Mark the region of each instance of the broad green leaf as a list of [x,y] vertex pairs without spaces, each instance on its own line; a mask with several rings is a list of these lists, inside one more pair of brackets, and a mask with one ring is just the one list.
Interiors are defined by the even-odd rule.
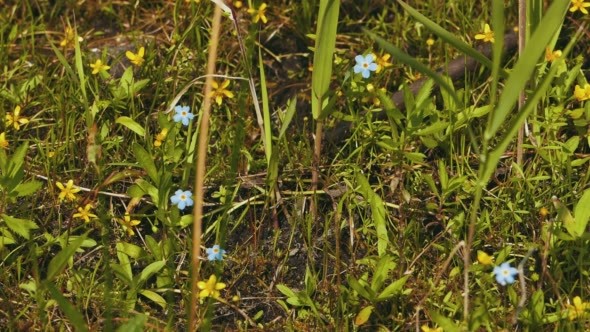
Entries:
[[143,249],[141,247],[134,244],[129,243],[125,242],[119,242],[120,248],[121,246],[121,251],[123,252],[130,257],[134,259],[139,259],[144,253]]
[[314,119],[318,120],[322,111],[322,105],[328,91],[332,73],[333,57],[335,46],[338,21],[340,0],[320,0],[318,21],[316,31],[315,50],[313,63],[312,82],[312,112]]
[[18,147],[8,161],[7,168],[6,177],[10,179],[18,176],[18,173],[22,173],[22,168],[28,147],[29,146],[27,142],[25,142]]
[[572,228],[573,231],[576,236],[581,236],[585,233],[588,222],[590,218],[590,189],[586,189],[574,209],[574,216],[575,222]]
[[370,317],[374,308],[373,306],[369,305],[361,310],[356,316],[354,322],[355,325],[358,326],[362,325],[366,323]]
[[491,113],[491,118],[484,134],[484,139],[489,141],[497,132],[510,112],[512,112],[520,93],[531,78],[539,59],[544,52],[546,47],[555,33],[562,23],[564,16],[569,5],[568,1],[555,1],[549,8],[538,27],[533,34],[531,38],[527,43],[524,50],[513,68],[501,94],[495,111]]
[[570,235],[577,237],[579,236],[576,231],[575,220],[568,208],[555,196],[553,196],[552,199],[553,204],[556,209],[558,214],[556,218],[557,221],[562,223]]
[[120,326],[117,330],[117,332],[142,332],[146,330],[145,327],[147,320],[147,316],[144,314],[136,314],[124,324]]
[[72,258],[76,251],[82,244],[87,236],[87,232],[59,252],[55,257],[53,257],[49,263],[47,271],[47,280],[51,281],[59,274],[63,271],[68,263],[71,257]]
[[295,292],[285,285],[281,284],[278,284],[276,287],[281,293],[289,298],[297,296]]
[[138,284],[141,284],[145,282],[154,274],[160,271],[165,265],[165,261],[158,261],[150,264],[142,270],[139,276],[138,280]]
[[375,301],[375,292],[363,286],[358,280],[351,276],[350,275],[347,279],[348,285],[355,291],[364,298],[371,302]]
[[48,290],[52,297],[56,302],[67,318],[69,323],[74,327],[76,331],[84,332],[85,331],[89,331],[83,316],[58,290],[53,283],[47,281],[43,284]]
[[33,181],[35,180],[20,184],[14,189],[16,192],[18,197],[26,196],[30,195],[34,193],[41,187],[43,183],[39,181]]
[[395,296],[401,293],[404,285],[409,277],[409,275],[407,275],[397,280],[388,286],[378,295],[376,300],[379,301],[387,300],[394,296]]
[[136,158],[139,164],[147,173],[153,182],[157,185],[159,184],[159,179],[158,172],[152,157],[142,146],[137,143],[133,143],[133,148]]
[[430,313],[432,320],[440,327],[446,332],[459,332],[463,331],[454,321],[447,317],[442,315],[439,313],[435,311],[431,310]]
[[380,290],[386,280],[390,279],[390,271],[396,267],[396,263],[395,263],[390,255],[385,255],[380,258],[376,265],[371,281],[371,289],[376,292]]
[[125,279],[130,281],[131,284],[133,277],[131,266],[131,263],[128,256],[125,251],[125,246],[120,242],[119,241],[116,245],[117,252],[117,256],[120,263],[121,271],[124,273]]
[[9,229],[18,234],[26,239],[30,239],[30,230],[34,229],[38,229],[38,226],[31,220],[15,218],[4,214],[1,215],[3,221],[5,222]]
[[386,225],[387,221],[386,216],[385,206],[381,198],[374,192],[365,176],[359,171],[356,174],[356,179],[359,186],[359,191],[364,198],[370,203],[372,219],[377,235],[377,246],[379,257],[385,254],[389,241]]
[[167,304],[164,298],[160,295],[159,294],[149,290],[141,290],[139,293],[152,301],[158,305],[163,309],[166,309],[167,305]]
[[125,116],[121,116],[116,119],[116,123],[123,125],[137,134],[141,137],[145,137],[145,129],[139,124],[129,117]]
[[429,135],[439,133],[443,131],[449,127],[449,123],[444,121],[438,121],[433,124],[429,126],[419,130],[415,133],[416,135],[421,136]]
[[413,8],[403,1],[398,0],[398,3],[413,17],[440,38],[453,46],[463,53],[474,59],[490,69],[492,68],[492,63],[489,59],[472,47],[456,37],[456,35],[446,30]]

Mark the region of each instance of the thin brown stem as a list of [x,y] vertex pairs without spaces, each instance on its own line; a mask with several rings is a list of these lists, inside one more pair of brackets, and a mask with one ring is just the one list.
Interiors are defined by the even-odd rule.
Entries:
[[200,265],[199,261],[201,241],[203,208],[204,184],[207,150],[209,138],[208,134],[211,104],[211,100],[210,96],[212,89],[213,75],[216,69],[215,65],[217,57],[217,49],[220,31],[221,11],[220,7],[216,6],[214,11],[208,57],[207,70],[208,75],[206,79],[202,115],[199,134],[198,152],[196,156],[195,199],[195,204],[193,215],[192,260],[191,287],[189,315],[189,331],[197,331],[197,322],[198,288],[197,284],[199,279]]

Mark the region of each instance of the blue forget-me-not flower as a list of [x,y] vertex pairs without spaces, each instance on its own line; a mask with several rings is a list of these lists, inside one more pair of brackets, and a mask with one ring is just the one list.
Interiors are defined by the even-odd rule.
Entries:
[[172,204],[177,205],[180,210],[184,210],[186,206],[191,206],[193,205],[192,194],[189,190],[185,191],[178,189],[175,193],[170,199],[172,203]]
[[223,255],[227,252],[223,249],[221,249],[219,245],[214,245],[213,247],[209,248],[206,249],[207,257],[209,261],[213,261],[218,260],[220,261],[223,260]]
[[494,267],[493,273],[495,276],[496,280],[500,285],[504,286],[508,284],[511,284],[515,282],[515,276],[518,275],[518,270],[515,268],[510,266],[510,263],[506,262],[498,266]]
[[194,119],[194,115],[190,112],[190,107],[188,106],[182,106],[178,105],[174,108],[175,112],[173,119],[176,122],[182,122],[183,125],[188,126],[190,120]]
[[361,55],[357,55],[355,58],[356,64],[353,69],[355,74],[361,73],[363,78],[369,78],[372,71],[377,71],[378,65],[374,62],[374,58],[373,54],[369,54],[365,56]]

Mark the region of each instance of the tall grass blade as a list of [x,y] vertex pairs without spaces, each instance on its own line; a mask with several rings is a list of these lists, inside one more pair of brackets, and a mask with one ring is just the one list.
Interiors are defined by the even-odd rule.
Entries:
[[319,120],[320,118],[324,98],[328,91],[332,73],[333,55],[334,53],[339,12],[340,0],[320,0],[318,23],[316,31],[315,49],[312,78],[312,113],[315,120]]
[[439,25],[432,21],[422,14],[403,1],[398,0],[398,3],[413,17],[440,38],[456,48],[467,56],[471,57],[490,69],[492,68],[492,62],[485,56],[450,32],[443,28]]
[[569,2],[563,1],[556,1],[550,7],[531,38],[513,69],[506,83],[497,105],[496,110],[490,114],[491,118],[489,124],[484,134],[484,139],[489,140],[496,134],[506,117],[513,109],[517,101],[520,91],[523,89],[530,78],[537,64],[538,60],[545,50],[546,46],[552,38],[555,32],[562,24]]
[[258,56],[259,64],[260,78],[260,82],[262,105],[263,118],[264,128],[263,127],[265,139],[264,142],[265,154],[268,165],[270,162],[272,150],[272,135],[271,120],[269,106],[268,93],[266,83],[266,78],[264,69],[264,65],[261,52],[261,48],[259,48]]
[[57,303],[76,331],[83,332],[89,331],[82,314],[62,295],[53,283],[46,281],[44,284],[51,296]]

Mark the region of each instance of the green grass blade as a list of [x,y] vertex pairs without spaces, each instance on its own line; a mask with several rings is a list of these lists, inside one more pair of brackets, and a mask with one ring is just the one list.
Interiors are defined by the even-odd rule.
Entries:
[[380,196],[376,194],[373,190],[366,177],[359,171],[356,177],[357,183],[359,187],[359,191],[364,198],[369,202],[371,208],[372,214],[371,214],[377,236],[377,247],[379,256],[383,256],[386,252],[387,247],[389,244],[388,234],[386,226],[387,221],[386,218],[386,212],[384,203]]
[[398,0],[398,3],[413,17],[440,38],[454,47],[466,55],[471,57],[485,66],[491,69],[492,67],[492,61],[472,47],[454,35],[426,17],[406,3],[404,1]]
[[333,56],[335,48],[336,35],[338,22],[340,0],[321,0],[320,3],[318,23],[316,31],[315,49],[312,78],[312,112],[314,119],[319,120],[321,113],[322,103],[329,88],[332,72]]
[[76,251],[82,244],[88,235],[86,233],[78,238],[59,252],[56,256],[52,258],[48,266],[47,275],[47,280],[51,281],[60,273],[64,270],[70,258],[74,255]]
[[262,59],[261,48],[259,48],[258,56],[259,60],[260,82],[261,88],[262,108],[264,128],[265,143],[264,145],[267,164],[270,163],[271,156],[272,150],[272,135],[271,120],[269,106],[268,93],[266,84],[266,80],[264,68],[264,64]]
[[[537,87],[533,94],[529,96],[527,101],[521,110],[511,121],[506,132],[495,149],[488,154],[480,180],[485,184],[490,179],[496,166],[502,155],[506,150],[520,127],[524,122],[526,118],[535,108],[537,104],[545,95],[546,91],[550,88],[550,84],[555,77],[555,74],[559,66],[555,64],[552,65],[547,73]],[[580,35],[580,29],[577,34],[570,42],[564,51],[562,57],[556,61],[562,61],[566,58],[573,46],[577,41]]]
[[491,89],[490,104],[494,105],[496,101],[498,83],[500,78],[499,75],[501,66],[504,43],[504,33],[499,33],[504,31],[505,24],[504,9],[503,2],[499,1],[492,1],[492,25],[491,29],[495,32],[494,37],[495,41],[492,48],[493,52],[492,57],[492,82]]
[[484,140],[490,140],[497,132],[507,116],[513,109],[520,93],[530,78],[537,64],[539,58],[563,21],[569,2],[556,1],[552,5],[527,44],[522,54],[513,69],[506,83],[495,111],[490,113],[491,119],[484,135]]
[[47,289],[52,297],[57,303],[76,331],[84,332],[89,330],[85,322],[82,314],[62,295],[53,283],[49,282],[45,282],[44,285]]
[[441,76],[406,53],[397,47],[378,36],[367,30],[364,31],[381,46],[380,47],[392,55],[396,60],[409,66],[413,69],[429,77],[433,80],[452,97],[452,98],[458,106],[462,104],[456,94],[452,86],[449,85],[445,79]]

